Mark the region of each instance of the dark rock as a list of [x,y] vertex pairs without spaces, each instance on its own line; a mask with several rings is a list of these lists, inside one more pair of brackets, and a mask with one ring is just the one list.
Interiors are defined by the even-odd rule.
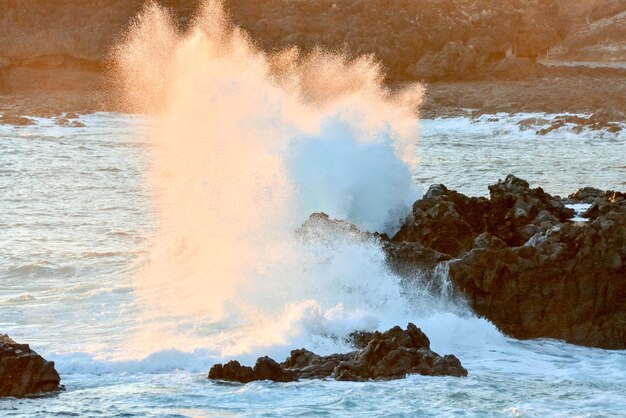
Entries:
[[336,368],[341,362],[348,361],[355,353],[339,354],[335,354],[327,356],[321,356],[304,349],[292,350],[290,356],[281,364],[285,368],[292,371],[297,374],[299,378],[310,378],[320,379],[332,377]]
[[[562,199],[545,193],[541,188],[531,189],[526,181],[510,175],[503,181],[489,187],[490,199],[479,200],[470,208],[471,199],[439,185],[433,186],[421,200],[415,203],[413,214],[406,220],[399,233],[391,239],[394,245],[389,257],[394,265],[400,262],[420,268],[428,268],[433,260],[422,261],[429,249],[444,250],[454,258],[443,262],[456,289],[465,295],[470,305],[478,314],[486,317],[504,332],[517,338],[558,338],[576,344],[615,349],[626,349],[626,193],[585,188],[570,196],[567,201],[592,203],[583,216],[590,220],[583,223],[569,222],[575,212],[565,207]],[[451,235],[444,247],[438,233]],[[410,253],[413,243],[418,242],[415,255]],[[432,209],[441,210],[445,217]]]
[[426,335],[413,324],[409,324],[406,331],[397,326],[384,333],[375,332],[371,334],[361,333],[358,340],[362,346],[365,337],[370,341],[353,358],[342,362],[336,367],[334,372],[336,380],[353,380],[360,381],[372,379],[383,380],[402,378],[409,374],[460,376],[466,376],[467,372],[456,357],[451,355],[442,357],[430,350],[430,343]]
[[605,192],[599,189],[591,187],[585,187],[580,189],[576,192],[568,196],[567,203],[584,203],[591,204],[597,198],[603,197],[605,194]]
[[28,344],[18,344],[6,335],[0,335],[0,396],[22,397],[47,392],[57,391],[64,388],[60,385],[60,377],[54,367],[54,362],[45,360],[30,348]]
[[[505,180],[489,187],[490,199],[492,206],[490,211],[485,217],[485,229],[510,245],[522,245],[538,231],[544,231],[553,227],[558,221],[562,222],[572,218],[575,214],[575,210],[567,208],[561,200],[546,193],[540,188],[531,189],[527,182],[512,175],[508,175]],[[534,225],[538,230],[525,228],[530,224]]]
[[491,205],[486,198],[470,198],[453,190],[449,190],[443,185],[432,185],[422,199],[417,201],[413,206],[412,216],[408,218],[391,241],[397,244],[405,242],[418,243],[425,247],[450,256],[455,256],[470,249],[475,237],[483,229],[484,215]]
[[387,262],[396,272],[402,275],[409,275],[419,271],[428,271],[445,261],[452,258],[448,255],[424,246],[415,242],[398,242],[384,241],[383,247],[387,255]]
[[606,216],[611,212],[620,212],[622,209],[624,200],[626,199],[626,193],[611,191],[606,191],[603,196],[600,197],[593,200],[589,209],[582,214],[583,217],[591,219],[595,219],[601,216]]
[[430,350],[430,343],[426,335],[413,324],[409,323],[405,331],[397,326],[383,333],[377,332],[354,332],[351,337],[359,351],[343,354],[335,354],[328,356],[320,356],[304,349],[293,350],[288,358],[280,365],[267,357],[259,358],[254,368],[243,366],[233,360],[223,366],[219,364],[212,367],[209,373],[209,379],[234,381],[245,383],[255,380],[269,380],[281,382],[291,381],[300,378],[326,378],[333,377],[337,380],[362,381],[371,380],[385,380],[403,378],[408,374],[417,374],[439,376],[467,376],[467,372],[456,357],[452,355],[441,356]]
[[[559,221],[567,220],[575,215],[574,211],[565,207],[562,201],[545,193],[541,188],[531,189],[527,182],[510,174],[505,180],[489,187],[491,199],[469,197],[440,185],[432,185],[423,198],[414,203],[411,217],[407,218],[399,231],[391,240],[396,246],[389,246],[390,259],[395,264],[416,265],[422,268],[431,266],[434,260],[444,258],[432,251],[454,257],[460,256],[473,248],[476,237],[486,231],[510,245],[521,245],[538,232],[552,227]],[[412,253],[405,243],[417,243],[421,245],[416,253]],[[426,259],[422,264],[414,262],[420,259]]]
[[219,380],[236,381],[246,383],[255,380],[255,376],[253,368],[246,366],[242,366],[238,361],[232,360],[225,364],[215,364],[210,370],[208,375],[209,379]]
[[516,247],[488,246],[474,249],[461,259],[450,261],[449,269],[451,279],[467,296],[477,313],[490,319],[503,331],[517,338],[532,338],[547,337],[560,339],[577,344],[622,350],[626,345],[626,224],[626,201],[622,198],[621,202],[604,206],[607,212],[584,224],[561,223],[557,229],[538,234],[526,245]]

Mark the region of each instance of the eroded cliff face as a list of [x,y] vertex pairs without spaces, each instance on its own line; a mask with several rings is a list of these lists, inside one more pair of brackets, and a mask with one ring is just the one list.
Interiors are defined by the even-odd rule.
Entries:
[[518,1],[502,2],[489,0],[475,1],[453,0],[398,1],[368,0],[336,1],[332,0],[306,1],[269,0],[260,4],[244,6],[245,0],[232,0],[234,18],[267,48],[296,44],[309,49],[321,44],[336,48],[345,44],[353,53],[373,53],[382,60],[391,79],[472,79],[493,71],[499,62],[508,57],[534,60],[559,40],[558,8],[555,2]]
[[[144,0],[80,0],[59,2],[43,0],[5,0],[0,3],[0,93],[35,90],[58,91],[81,91],[105,88],[102,77],[106,69],[109,50],[142,7]],[[173,10],[180,24],[184,23],[194,11],[198,2],[165,0],[158,3]]]
[[[564,40],[574,28],[578,37],[582,29],[599,20],[613,22],[615,17],[626,10],[626,5],[615,0],[589,0],[581,3],[568,0],[517,0],[504,2],[496,0],[395,0],[268,0],[261,2],[231,0],[226,2],[236,24],[246,29],[259,44],[269,50],[295,44],[306,50],[319,45],[335,49],[344,48],[351,54],[373,53],[382,61],[391,82],[407,79],[455,80],[488,78],[517,79],[535,75],[533,62],[559,43],[569,60],[575,52]],[[107,61],[107,52],[142,6],[144,0],[95,0],[52,2],[44,0],[4,0],[0,5],[0,93],[35,90],[56,91],[91,91],[106,87],[102,80]],[[182,27],[187,24],[201,0],[158,0],[159,4],[171,9],[175,18]]]

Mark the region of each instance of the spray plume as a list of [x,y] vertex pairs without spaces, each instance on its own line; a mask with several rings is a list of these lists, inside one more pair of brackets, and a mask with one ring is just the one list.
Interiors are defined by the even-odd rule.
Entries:
[[333,239],[302,240],[293,232],[313,212],[319,211],[353,222],[365,230],[393,231],[418,195],[410,177],[417,160],[415,149],[418,133],[415,112],[423,94],[421,85],[412,85],[394,94],[383,85],[382,69],[371,55],[350,59],[344,55],[317,49],[305,54],[294,47],[269,55],[256,48],[246,34],[231,23],[220,1],[205,2],[189,29],[181,33],[166,10],[148,3],[114,51],[117,74],[126,107],[154,115],[154,125],[147,134],[151,141],[151,169],[147,177],[153,192],[158,224],[149,260],[136,277],[136,293],[147,320],[139,337],[142,344],[163,347],[164,336],[176,336],[176,345],[186,348],[208,345],[230,355],[297,341],[308,335],[341,334],[355,329],[393,325],[408,311],[396,276],[387,270],[382,249],[372,240],[345,236],[330,230],[320,233]]

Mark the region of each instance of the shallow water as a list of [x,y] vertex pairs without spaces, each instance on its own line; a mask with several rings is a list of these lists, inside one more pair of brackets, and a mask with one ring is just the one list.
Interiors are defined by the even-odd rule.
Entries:
[[[29,344],[37,351],[56,362],[67,391],[42,398],[0,400],[0,413],[5,416],[227,416],[341,415],[348,416],[623,416],[626,403],[626,352],[584,348],[553,341],[516,341],[503,336],[488,322],[473,316],[457,303],[436,303],[436,309],[417,309],[397,318],[414,320],[430,337],[434,351],[456,354],[470,372],[467,379],[413,376],[400,381],[355,383],[315,381],[282,384],[258,382],[243,386],[210,382],[204,378],[209,367],[223,356],[215,346],[197,347],[190,351],[172,341],[163,340],[163,348],[147,356],[137,353],[130,337],[143,326],[133,291],[133,275],[145,261],[154,224],[152,209],[142,177],[148,165],[147,145],[138,134],[148,123],[135,116],[100,113],[81,117],[84,128],[59,127],[48,119],[38,119],[37,126],[24,127],[0,126],[0,226],[4,234],[0,244],[0,331]],[[586,131],[576,135],[566,127],[543,137],[531,130],[520,131],[516,122],[529,116],[550,119],[550,115],[486,115],[474,122],[464,118],[422,121],[422,138],[417,149],[422,163],[413,177],[424,191],[431,183],[442,183],[470,195],[487,195],[487,186],[511,172],[552,193],[566,195],[584,186],[624,190],[626,135]],[[264,351],[243,353],[237,357],[248,362],[266,352],[279,358],[302,340],[296,339]],[[222,324],[202,324],[208,334],[221,332]],[[339,348],[334,343],[319,344],[321,352]],[[380,319],[393,322],[397,317]]]
[[[510,115],[502,113],[495,115],[483,115],[475,120],[462,117],[422,121],[422,138],[419,144],[418,153],[422,161],[414,177],[417,183],[425,185],[441,183],[468,195],[488,195],[487,186],[495,183],[498,178],[504,179],[508,173],[512,173],[528,181],[532,187],[541,187],[548,193],[566,196],[585,186],[595,187],[604,190],[626,190],[626,129],[615,135],[602,130],[598,131],[585,130],[579,134],[574,133],[573,126],[567,126],[542,136],[535,133],[547,124],[540,122],[552,120],[557,115],[543,114],[518,114]],[[520,127],[519,121],[537,118],[538,122],[525,129]]]

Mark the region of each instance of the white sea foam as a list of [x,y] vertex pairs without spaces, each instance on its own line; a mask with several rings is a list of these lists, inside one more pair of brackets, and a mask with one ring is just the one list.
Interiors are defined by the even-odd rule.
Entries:
[[320,343],[324,335],[344,335],[356,327],[370,329],[394,325],[410,317],[410,309],[396,276],[388,270],[379,243],[355,237],[343,237],[341,231],[322,231],[329,239],[316,242],[299,241],[294,231],[313,212],[323,211],[336,218],[345,219],[366,230],[394,232],[419,193],[410,176],[416,162],[415,146],[417,139],[416,107],[421,99],[422,87],[416,84],[394,94],[384,86],[379,64],[370,56],[353,58],[317,49],[305,55],[292,48],[269,55],[255,48],[246,35],[227,20],[219,1],[207,2],[187,32],[179,33],[166,11],[153,4],[145,8],[114,53],[126,105],[153,114],[156,122],[146,137],[151,141],[152,169],[148,177],[153,190],[158,223],[149,261],[136,277],[136,294],[144,314],[135,342],[149,352],[170,344],[189,348],[208,347],[233,355],[264,352],[291,344]]

